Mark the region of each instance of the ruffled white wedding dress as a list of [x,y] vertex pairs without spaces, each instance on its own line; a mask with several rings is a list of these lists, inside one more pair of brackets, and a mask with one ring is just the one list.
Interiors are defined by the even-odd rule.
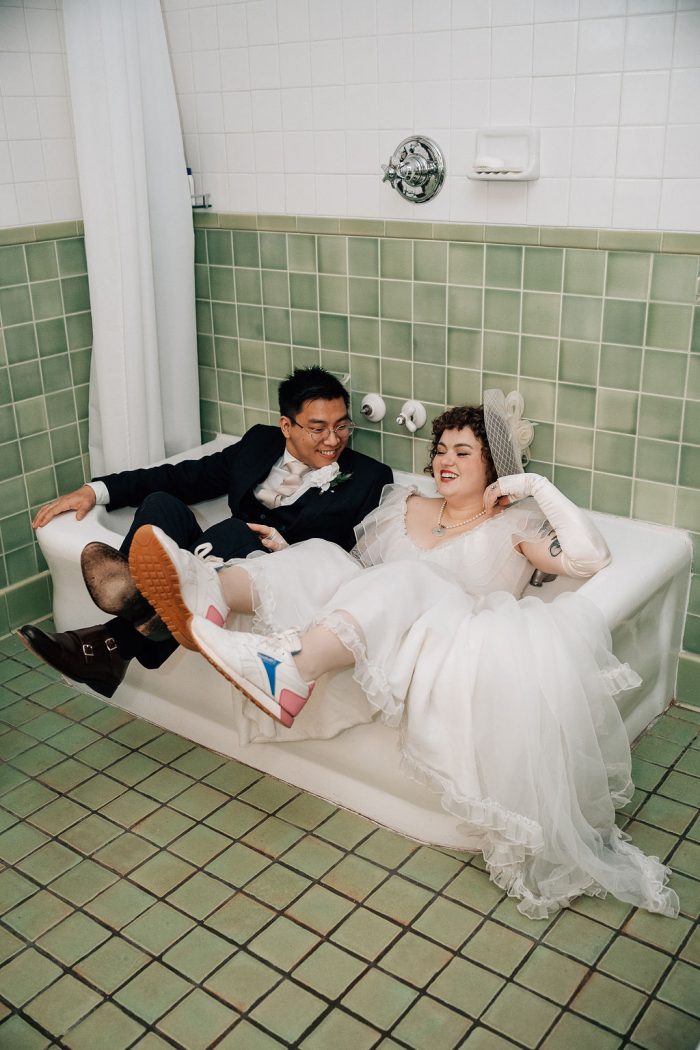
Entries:
[[678,912],[677,895],[665,885],[669,870],[628,843],[615,824],[615,811],[632,797],[630,748],[613,696],[640,683],[637,675],[612,655],[610,634],[598,608],[577,593],[564,593],[549,603],[522,594],[533,568],[514,545],[543,534],[544,516],[533,500],[525,500],[431,550],[420,549],[406,533],[405,517],[409,488],[387,487],[381,505],[357,528],[358,542],[352,556],[322,540],[310,540],[277,553],[238,561],[251,575],[256,609],[255,630],[266,633],[323,623],[337,633],[356,658],[354,677],[364,694],[358,703],[356,690],[338,688],[350,675],[334,675],[334,689],[318,688],[292,730],[295,736],[328,736],[377,712],[384,721],[398,727],[404,772],[440,792],[443,806],[466,821],[465,848],[482,850],[491,878],[519,901],[519,910],[533,918],[542,918],[582,893],[603,896],[608,892],[629,903],[671,916]]

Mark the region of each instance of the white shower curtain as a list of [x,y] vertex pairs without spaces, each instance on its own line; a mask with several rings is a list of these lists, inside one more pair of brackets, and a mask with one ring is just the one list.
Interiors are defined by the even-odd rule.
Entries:
[[93,475],[141,466],[199,443],[200,435],[196,339],[192,216],[179,118],[161,10],[157,0],[62,0],[94,333],[90,399],[90,456]]

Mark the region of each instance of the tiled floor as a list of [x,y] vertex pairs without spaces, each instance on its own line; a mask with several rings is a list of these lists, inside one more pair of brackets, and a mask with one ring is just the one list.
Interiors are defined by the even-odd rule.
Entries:
[[559,1050],[610,1050],[621,1045],[657,1050],[692,1050],[700,1037],[700,933],[692,926],[700,907],[700,751],[697,734],[700,713],[674,707],[635,747],[636,795],[624,820],[638,845],[669,860],[683,915],[674,921],[631,909],[615,900],[584,899],[549,921],[530,922],[487,879],[477,858],[419,846],[371,823],[74,691],[24,651],[14,639],[0,640],[0,756],[3,760],[0,806],[0,1048],[22,1050],[51,1046],[85,1050],[176,1047],[257,1050],[294,1046],[311,1050],[388,1048],[497,1050],[513,1046]]

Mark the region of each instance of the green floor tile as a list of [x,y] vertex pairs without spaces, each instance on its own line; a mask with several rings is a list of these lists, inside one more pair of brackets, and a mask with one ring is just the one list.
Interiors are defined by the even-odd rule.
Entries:
[[622,1045],[621,1039],[612,1033],[601,1028],[574,1014],[566,1013],[559,1020],[541,1045],[542,1050],[615,1050]]
[[431,892],[398,876],[391,876],[365,901],[368,907],[385,915],[389,918],[404,924],[410,923],[425,907],[433,897]]
[[110,932],[88,917],[78,912],[74,912],[38,940],[39,947],[65,966],[71,966],[94,950],[110,937]]
[[486,874],[468,866],[445,888],[445,895],[483,913],[489,912],[499,900],[503,900],[504,894],[500,889],[490,882]]
[[625,833],[630,835],[634,845],[638,847],[645,854],[658,857],[663,861],[667,860],[676,845],[677,840],[675,836],[653,826],[634,820],[625,825]]
[[700,996],[698,992],[700,985],[700,970],[679,959],[673,965],[670,972],[656,994],[659,999],[677,1008],[700,1018]]
[[75,972],[107,995],[112,993],[146,965],[150,957],[135,946],[120,937],[112,937],[109,941],[75,965]]
[[89,816],[89,810],[67,798],[63,797],[56,800],[31,815],[28,822],[52,835],[57,835]]
[[204,819],[228,800],[226,795],[221,792],[202,783],[196,783],[175,797],[170,803],[173,808],[197,820]]
[[110,776],[129,786],[133,786],[139,783],[158,770],[160,766],[155,761],[139,753],[131,753],[117,761],[109,767]]
[[404,982],[423,988],[430,982],[437,973],[443,969],[452,957],[451,953],[410,931],[406,931],[382,958],[381,967]]
[[645,1004],[645,995],[599,973],[593,973],[587,982],[572,1000],[571,1006],[572,1010],[620,1033],[626,1032],[632,1025]]
[[196,870],[192,865],[177,857],[167,851],[163,850],[147,860],[144,864],[131,872],[130,878],[136,883],[155,895],[161,897],[166,895],[192,875]]
[[666,952],[675,953],[686,937],[691,926],[690,922],[681,915],[675,919],[649,913],[642,910],[635,910],[624,926],[624,933],[641,941],[645,942]]
[[13,764],[27,775],[32,776],[37,774],[63,760],[65,756],[58,750],[42,743],[35,746],[13,758]]
[[242,1020],[235,1027],[230,1034],[226,1035],[218,1045],[217,1050],[280,1050],[284,1045],[270,1034],[259,1028],[252,1025],[246,1020]]
[[101,812],[103,816],[125,828],[131,828],[157,809],[159,805],[156,801],[141,794],[134,790],[129,790],[102,808]]
[[560,1013],[558,1008],[538,995],[509,983],[501,992],[483,1015],[483,1021],[507,1037],[516,1039],[529,1047],[535,1047]]
[[238,944],[244,944],[260,930],[275,918],[276,914],[273,910],[243,894],[236,894],[221,907],[215,911],[205,920],[206,925]]
[[280,975],[267,965],[245,952],[240,951],[204,982],[204,987],[242,1013],[247,1011],[281,980]]
[[101,808],[125,792],[125,786],[109,777],[98,774],[70,791],[70,797],[79,803],[95,809]]
[[160,846],[165,846],[194,826],[194,821],[167,807],[162,807],[134,825],[133,831]]
[[378,970],[374,969],[365,974],[341,1000],[345,1007],[379,1029],[384,1030],[391,1026],[416,998],[418,993],[415,989]]
[[482,916],[465,907],[443,898],[438,898],[418,917],[412,925],[413,929],[440,943],[453,950],[458,949],[483,920]]
[[82,906],[117,880],[117,875],[91,860],[86,859],[72,868],[53,882],[51,888],[53,892],[76,906]]
[[7,930],[0,929],[0,963],[3,963],[19,953],[24,947],[23,942]]
[[232,839],[239,838],[266,819],[264,813],[237,800],[232,800],[209,816],[204,823]]
[[269,777],[263,777],[239,796],[243,802],[263,810],[268,813],[274,813],[298,795],[298,789]]
[[[360,857],[349,855],[322,877],[322,881],[331,888],[355,901],[362,901],[386,879],[386,871],[374,864]],[[397,883],[404,881],[397,879]]]
[[668,967],[670,960],[668,956],[652,948],[627,937],[618,937],[598,961],[598,969],[647,993],[651,993]]
[[586,967],[575,961],[551,950],[543,945],[538,945],[519,970],[515,979],[520,984],[548,999],[563,1005],[570,999],[587,975]]
[[207,865],[207,872],[223,880],[232,886],[239,888],[243,886],[271,864],[269,858],[246,846],[241,843],[235,843],[218,856]]
[[127,1009],[149,1024],[153,1023],[162,1016],[187,994],[191,987],[190,983],[173,973],[157,962],[153,962],[113,995],[115,999]]
[[14,931],[29,941],[35,941],[45,932],[62,920],[73,910],[70,906],[48,891],[40,890],[32,896],[3,916],[3,921]]
[[331,943],[326,942],[319,945],[294,971],[294,977],[316,992],[331,1000],[337,1000],[366,968],[366,964]]
[[114,929],[119,930],[148,908],[155,903],[155,898],[150,894],[124,881],[119,881],[100,894],[86,905],[86,910],[92,915]]
[[700,927],[696,927],[693,933],[683,947],[680,953],[681,957],[694,964],[700,967]]
[[250,950],[283,971],[287,972],[309,954],[319,942],[319,937],[307,929],[284,917],[280,917],[255,937],[249,944]]
[[401,874],[433,890],[440,890],[463,868],[462,863],[433,849],[426,847],[421,847],[400,867]]
[[346,849],[351,849],[355,847],[373,831],[375,826],[367,819],[356,814],[341,810],[338,810],[334,815],[317,828],[316,834],[322,838],[331,842],[336,845]]
[[301,1050],[325,1050],[329,1047],[352,1047],[352,1050],[367,1050],[375,1046],[379,1033],[374,1029],[336,1008],[306,1037],[300,1045]]
[[42,990],[58,978],[62,971],[59,967],[34,949],[30,947],[0,969],[0,983],[3,997],[13,1005],[19,1007],[31,1000]]
[[319,998],[289,982],[284,982],[269,993],[266,997],[251,1013],[252,1019],[262,1025],[276,1036],[291,1045],[300,1040],[304,1033],[325,1009],[325,1003]]
[[223,851],[229,845],[229,839],[218,832],[203,825],[198,825],[169,845],[169,851],[197,866],[204,866]]
[[312,930],[322,935],[326,935],[353,909],[353,904],[344,897],[321,886],[312,886],[287,909],[288,915]]
[[106,1002],[101,1005],[69,1032],[64,1038],[66,1045],[72,1050],[94,1050],[98,1046],[109,1046],[111,1050],[123,1050],[127,1047],[132,1046],[137,1037],[145,1031],[144,1027],[126,1014],[112,1003]]
[[576,913],[564,912],[558,918],[556,922],[546,934],[544,940],[562,952],[590,965],[594,964],[600,956],[613,935],[611,930]]
[[123,832],[94,854],[94,858],[104,866],[113,870],[122,876],[127,874],[156,852],[156,847],[151,843],[130,832]]
[[44,1050],[49,1047],[52,1041],[17,1015],[12,1015],[0,1023],[0,1044],[12,1048],[22,1048],[22,1050]]
[[0,874],[0,899],[2,903],[3,913],[21,902],[34,895],[37,891],[36,885],[11,869],[7,869]]
[[122,929],[122,935],[153,955],[160,955],[193,927],[192,920],[167,904],[159,902],[140,915]]
[[686,840],[681,843],[671,856],[669,863],[673,869],[679,871],[696,879],[700,879],[700,845]]
[[231,894],[231,888],[199,871],[168,896],[168,901],[198,920],[202,920],[224,902]]
[[308,831],[315,828],[335,812],[335,808],[331,803],[312,795],[302,793],[293,798],[279,809],[277,814],[280,818]]
[[[19,869],[45,886],[82,860],[81,855],[59,842],[48,842],[28,857],[18,863]],[[0,889],[0,899],[6,901],[5,895]]]
[[62,1034],[99,1004],[101,996],[67,973],[50,987],[41,993],[26,1008],[27,1014],[46,1030],[56,1035]]
[[633,1044],[642,1047],[646,1050],[693,1050],[700,1039],[700,1021],[661,1002],[652,1001],[632,1033]]
[[224,1032],[232,1026],[237,1017],[235,1013],[217,1000],[200,989],[195,989],[179,1004],[158,1023],[158,1029],[181,1045],[191,1050],[204,1050],[213,1045]]
[[428,988],[429,994],[475,1018],[479,1017],[505,985],[505,980],[461,958],[454,958],[437,977]]
[[658,788],[658,793],[695,807],[700,807],[700,778],[674,771],[669,774]]
[[462,949],[462,953],[473,962],[487,967],[509,977],[532,948],[532,941],[513,931],[488,920],[467,942]]
[[363,908],[358,908],[332,933],[330,940],[371,961],[375,960],[401,933],[401,927],[392,922]]
[[121,836],[121,828],[97,814],[92,814],[65,831],[61,836],[63,841],[82,853],[89,855]]
[[15,863],[25,857],[47,841],[47,836],[38,830],[25,824],[19,824],[0,834],[0,858],[7,863]]
[[422,997],[409,1011],[394,1030],[395,1036],[417,1050],[430,1046],[434,1050],[449,1050],[462,1044],[462,1038],[471,1026],[471,1021],[428,997]]
[[345,856],[339,849],[313,836],[305,836],[286,852],[284,857],[285,865],[300,871],[313,878],[319,878],[333,867]]
[[393,869],[397,867],[419,848],[415,843],[385,829],[379,828],[356,848],[356,854],[385,867]]
[[271,857],[276,858],[282,854],[303,836],[303,832],[299,829],[274,816],[270,816],[247,833],[243,841],[252,847]]
[[179,795],[195,783],[192,779],[184,774],[166,767],[159,770],[139,783],[139,790],[148,796],[156,799],[161,802],[167,802]]
[[200,983],[236,952],[236,948],[225,940],[205,928],[198,927],[190,931],[175,945],[167,951],[163,957],[164,962],[190,980]]

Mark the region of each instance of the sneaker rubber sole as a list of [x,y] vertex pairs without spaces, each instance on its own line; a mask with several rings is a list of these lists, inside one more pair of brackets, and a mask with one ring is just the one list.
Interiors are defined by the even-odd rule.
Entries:
[[134,535],[129,554],[129,568],[139,591],[156,610],[178,643],[193,652],[199,649],[189,629],[192,613],[183,599],[178,574],[167,553],[163,548],[150,525],[143,525]]

